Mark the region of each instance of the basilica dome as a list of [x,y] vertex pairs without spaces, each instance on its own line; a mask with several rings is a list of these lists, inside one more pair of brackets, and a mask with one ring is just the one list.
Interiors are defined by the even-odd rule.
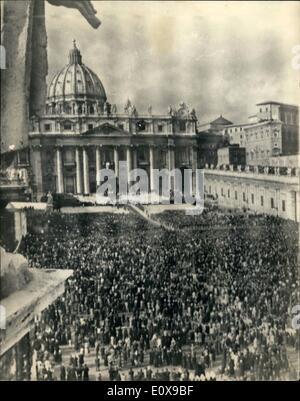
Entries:
[[[104,87],[98,76],[82,62],[82,56],[74,40],[74,46],[69,53],[69,63],[59,72],[54,76],[49,86],[47,94],[47,106],[65,109],[66,104],[69,104],[74,114],[74,108],[80,107],[84,102],[88,108],[91,104],[94,110],[99,108],[103,110],[103,106],[107,99]],[[71,105],[70,102],[74,102]]]

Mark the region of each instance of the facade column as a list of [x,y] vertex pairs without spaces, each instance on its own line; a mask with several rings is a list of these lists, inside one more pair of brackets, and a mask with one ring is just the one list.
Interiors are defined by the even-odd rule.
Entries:
[[76,188],[77,194],[82,194],[82,175],[81,162],[80,153],[80,149],[76,147],[75,153],[76,169]]
[[100,172],[102,164],[101,157],[101,149],[98,145],[96,148],[96,187],[100,186],[101,182],[101,179]]
[[115,174],[117,178],[119,175],[119,170],[118,172],[119,166],[119,157],[118,148],[116,147],[114,147],[114,160]]
[[87,149],[85,147],[83,150],[83,170],[84,194],[87,195],[90,193],[89,173],[89,166]]
[[56,152],[57,156],[57,193],[63,193],[64,191],[64,184],[63,169],[62,154],[62,150],[59,148],[58,147]]
[[168,168],[169,170],[173,170],[175,167],[175,154],[174,149],[173,147],[169,147],[168,150]]
[[[173,146],[169,146],[168,149],[168,170],[170,171],[174,170],[175,166],[175,153],[174,148]],[[174,190],[174,178],[171,174],[169,177],[169,188],[173,190]]]
[[127,175],[128,183],[129,185],[131,181],[130,178],[130,174],[132,167],[132,166],[131,149],[129,145],[126,149],[126,153],[127,169]]
[[[299,204],[299,194],[296,190],[294,193],[295,199],[295,220],[298,224],[300,221],[300,207],[298,206]],[[299,258],[300,256],[300,243],[299,245]],[[299,267],[300,270],[300,265],[298,265]]]
[[154,187],[154,148],[155,147],[151,146],[149,148],[149,153],[150,171],[150,191],[153,192],[155,188]]
[[137,169],[138,167],[137,151],[137,149],[135,146],[133,149],[133,169]]
[[197,158],[197,148],[194,146],[192,146],[191,149],[191,156],[192,174],[192,191],[194,195],[196,192],[196,172],[198,167]]

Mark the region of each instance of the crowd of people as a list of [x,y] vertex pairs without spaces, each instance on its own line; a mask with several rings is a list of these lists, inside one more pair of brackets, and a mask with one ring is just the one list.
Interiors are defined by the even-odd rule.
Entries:
[[[73,276],[67,281],[64,295],[48,308],[36,323],[33,344],[38,380],[52,380],[55,376],[54,365],[60,365],[58,380],[89,380],[90,372],[85,358],[93,352],[98,381],[106,371],[110,380],[248,380],[279,380],[290,371],[286,348],[288,342],[299,348],[289,330],[289,311],[295,300],[299,283],[297,275],[297,225],[275,217],[242,215],[205,211],[201,216],[184,216],[181,212],[159,216],[167,222],[171,218],[175,230],[170,232],[153,226],[133,214],[63,214],[56,212],[41,214],[38,220],[42,229],[31,229],[24,240],[23,252],[28,258],[31,266],[41,268],[62,268],[74,270]],[[64,348],[71,348],[72,354],[67,365],[61,361]]]

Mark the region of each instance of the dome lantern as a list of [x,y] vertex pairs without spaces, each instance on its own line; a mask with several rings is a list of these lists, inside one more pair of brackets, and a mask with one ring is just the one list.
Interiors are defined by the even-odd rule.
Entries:
[[70,50],[69,55],[69,64],[82,64],[82,57],[80,51],[77,47],[76,44],[76,40],[74,40],[73,43],[73,49]]

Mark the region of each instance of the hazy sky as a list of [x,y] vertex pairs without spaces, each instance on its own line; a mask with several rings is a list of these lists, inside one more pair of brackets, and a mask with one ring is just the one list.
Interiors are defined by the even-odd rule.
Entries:
[[219,2],[107,1],[92,1],[102,23],[98,30],[91,28],[78,11],[49,5],[45,6],[49,48],[49,78],[67,63],[68,52],[75,38],[83,56],[83,60],[100,78],[105,88],[109,102],[116,103],[120,112],[127,98],[131,99],[139,111],[146,111],[150,103],[153,108],[153,113],[166,114],[168,105],[177,105],[181,100],[196,110],[200,123],[209,121],[221,114],[235,122],[243,121],[255,111],[255,104],[264,100],[275,100],[295,104],[299,103],[299,71],[292,69],[292,48],[300,43],[300,2]]

